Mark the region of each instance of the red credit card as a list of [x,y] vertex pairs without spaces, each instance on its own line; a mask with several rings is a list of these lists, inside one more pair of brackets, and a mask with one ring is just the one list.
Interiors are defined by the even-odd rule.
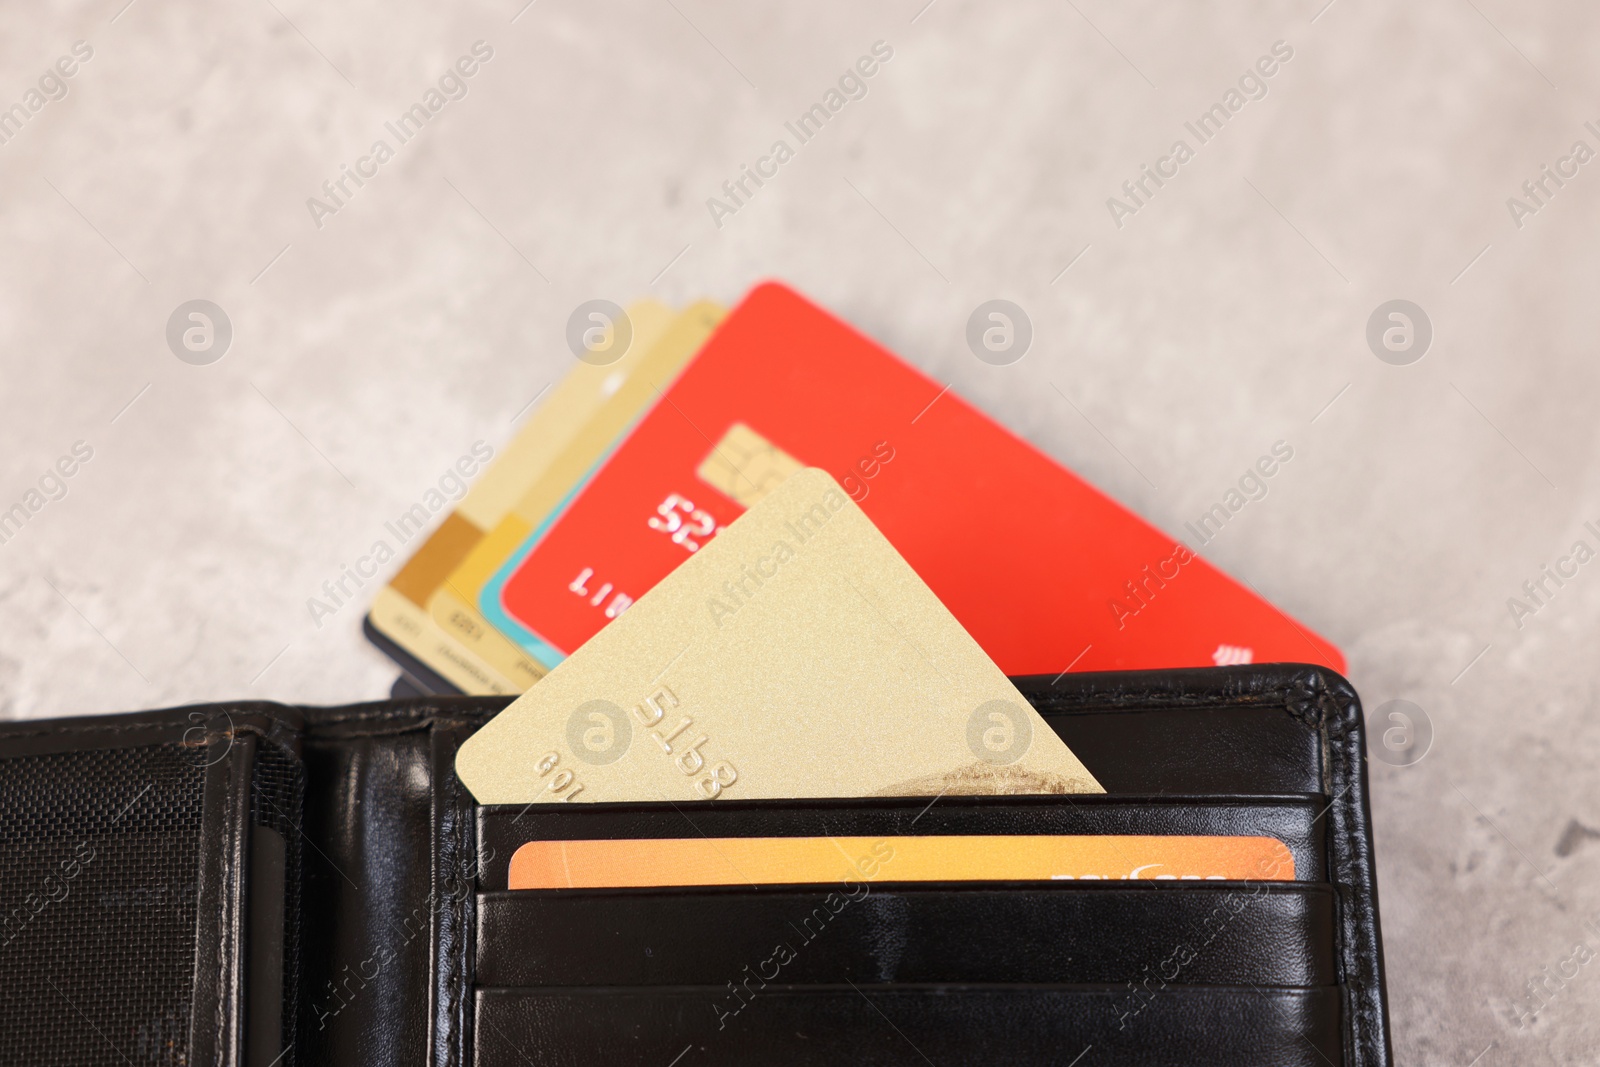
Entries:
[[586,593],[604,585],[635,600],[743,511],[761,487],[799,464],[824,468],[835,477],[1002,670],[1011,675],[1289,661],[1345,668],[1337,649],[872,341],[783,286],[769,283],[754,289],[531,549],[503,586],[500,602],[511,617],[564,654],[575,650],[609,620]]

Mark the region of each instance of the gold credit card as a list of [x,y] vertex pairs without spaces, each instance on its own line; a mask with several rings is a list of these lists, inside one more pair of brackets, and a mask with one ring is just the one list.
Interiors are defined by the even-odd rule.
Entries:
[[1097,782],[826,471],[809,468],[795,472],[463,744],[455,761],[459,776],[480,803],[908,796],[948,793],[1103,793]]
[[[368,617],[374,628],[460,690],[471,695],[508,695],[522,692],[543,674],[543,668],[498,635],[487,635],[472,648],[461,639],[461,627],[440,626],[429,614],[430,601],[452,573],[513,508],[530,485],[536,481],[637,369],[676,315],[665,303],[644,299],[627,307],[633,339],[627,351],[609,366],[578,362],[553,388],[452,511],[377,595]],[[497,655],[482,654],[497,641]]]
[[1294,880],[1294,859],[1287,846],[1272,837],[1257,836],[1061,835],[931,835],[927,836],[543,840],[526,842],[514,853],[509,866],[509,889],[621,888],[873,882],[1056,880]]
[[496,521],[483,527],[487,532],[463,554],[425,602],[434,624],[487,664],[516,683],[515,693],[525,690],[547,670],[505,637],[481,612],[478,600],[484,586],[515,549],[573,493],[698,351],[724,315],[723,307],[701,300],[670,320],[650,323],[652,330],[642,337],[637,323],[630,353],[639,353],[613,388],[586,412],[582,424],[543,455],[543,464],[520,482],[520,493],[501,510]]

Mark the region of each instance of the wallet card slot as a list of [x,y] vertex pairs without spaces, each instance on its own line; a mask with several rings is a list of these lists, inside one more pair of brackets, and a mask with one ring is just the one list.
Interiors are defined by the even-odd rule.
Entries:
[[1282,792],[1318,792],[1322,787],[1320,735],[1278,706],[1226,706],[1052,713],[1049,698],[1037,699],[1043,718],[1111,794],[1170,793],[1219,794]]
[[754,969],[791,985],[855,983],[1145,983],[1311,986],[1334,984],[1334,894],[1330,886],[1293,883],[1090,882],[855,884],[762,889],[607,891],[510,891],[479,895],[476,980],[482,986],[659,986],[736,984]]
[[510,858],[526,841],[732,837],[1062,834],[1067,835],[1178,835],[1265,836],[1280,840],[1294,856],[1296,881],[1316,882],[1326,880],[1325,799],[1318,795],[1215,797],[1136,797],[1109,795],[1083,796],[965,797],[782,801],[497,806],[479,807],[479,889],[489,891],[508,888]]
[[667,1064],[693,1053],[693,1064],[792,1067],[847,1063],[861,1067],[1065,1064],[1086,1067],[1133,1063],[1155,1067],[1315,1067],[1343,1063],[1339,989],[1288,989],[1276,987],[1169,986],[1154,992],[1107,986],[853,986],[828,987],[765,986],[748,994],[733,986],[638,989],[482,989],[477,992],[477,1067],[574,1067]]

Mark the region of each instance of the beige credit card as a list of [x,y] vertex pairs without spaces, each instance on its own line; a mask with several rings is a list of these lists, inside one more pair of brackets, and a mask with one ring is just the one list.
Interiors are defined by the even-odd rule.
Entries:
[[944,793],[1099,793],[1103,789],[834,480],[822,469],[805,468],[787,478],[466,742],[455,760],[462,781],[482,804],[940,795]]
[[466,619],[454,626],[440,625],[429,613],[430,602],[451,574],[516,506],[517,502],[619,391],[642,364],[677,314],[667,304],[645,299],[627,307],[633,341],[619,359],[607,365],[578,361],[547,393],[479,479],[376,597],[367,618],[378,632],[468,695],[509,695],[521,692],[544,674],[543,668],[496,634],[485,632],[472,641],[465,640]]

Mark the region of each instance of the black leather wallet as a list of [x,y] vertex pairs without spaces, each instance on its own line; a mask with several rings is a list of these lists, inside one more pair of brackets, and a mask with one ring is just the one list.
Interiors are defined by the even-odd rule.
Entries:
[[[1104,796],[985,797],[487,807],[476,804],[452,771],[457,746],[506,703],[505,698],[402,699],[334,709],[239,703],[124,715],[12,723],[0,727],[0,1063],[36,1065],[611,1065],[796,1064],[1325,1065],[1390,1064],[1360,702],[1346,681],[1320,667],[1262,666],[1015,679],[1019,687],[1108,790]],[[867,884],[700,889],[508,891],[508,859],[519,844],[534,839],[963,833],[1264,834],[1283,840],[1296,857],[1295,882],[1142,881]]]

